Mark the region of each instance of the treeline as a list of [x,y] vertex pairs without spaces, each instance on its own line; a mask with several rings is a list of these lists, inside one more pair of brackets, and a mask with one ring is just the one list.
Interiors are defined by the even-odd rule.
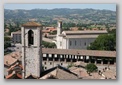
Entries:
[[[70,30],[71,27],[78,27],[78,30],[83,30],[85,28],[86,29],[90,29],[91,31],[92,28],[96,28],[100,30],[100,29],[105,28],[103,29],[108,29],[108,30],[112,27],[116,27],[116,25],[112,23],[110,24],[96,23],[85,24],[81,23],[75,24],[77,23],[63,23],[63,28],[62,26],[63,30]],[[114,26],[111,26],[112,25]]]
[[[14,25],[10,23],[8,24],[4,23],[4,35],[6,36],[11,35],[11,32],[15,32],[16,31],[21,30],[21,24],[19,22],[15,22],[17,23],[14,23]],[[10,30],[7,32],[5,32],[6,29]]]
[[110,30],[108,34],[100,35],[99,35],[97,39],[96,37],[96,39],[93,43],[89,44],[91,45],[87,47],[87,49],[94,50],[105,50],[112,51],[116,51],[116,30],[112,30],[111,32]]
[[56,44],[55,43],[51,43],[43,41],[42,42],[42,47],[45,48],[56,48]]
[[13,10],[5,9],[4,15],[5,17],[4,19],[5,23],[14,22],[18,22],[18,21],[22,23],[23,22],[25,22],[32,18],[37,19],[37,21],[47,24],[51,22],[52,23],[56,21],[54,20],[61,19],[63,20],[63,22],[73,23],[71,22],[75,23],[73,22],[89,23],[116,23],[116,11],[104,10],[88,9],[68,9],[64,8],[62,9],[50,9],[52,10],[46,9],[40,9],[24,10]]
[[4,49],[6,49],[6,48],[11,46],[11,38],[5,36],[4,39]]

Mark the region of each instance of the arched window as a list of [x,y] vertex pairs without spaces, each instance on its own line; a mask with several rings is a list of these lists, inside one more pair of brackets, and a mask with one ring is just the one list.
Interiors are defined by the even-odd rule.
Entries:
[[34,43],[34,34],[32,30],[29,30],[28,33],[28,45],[33,45]]

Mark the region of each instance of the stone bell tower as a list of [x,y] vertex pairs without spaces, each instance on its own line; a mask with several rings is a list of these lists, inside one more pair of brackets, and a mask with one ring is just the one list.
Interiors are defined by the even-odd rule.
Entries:
[[60,36],[62,32],[62,21],[58,21],[57,24],[57,34],[56,39],[57,41],[56,46],[57,44],[57,49],[62,49],[62,37]]
[[23,71],[23,79],[30,75],[37,76],[35,77],[40,77],[40,73],[42,72],[42,50],[41,46],[42,38],[42,28],[41,24],[39,24],[35,22],[29,21],[31,22],[28,22],[22,25],[21,30],[21,35],[22,39],[21,37],[22,41],[21,39],[22,43],[22,64],[24,68]]
[[57,24],[58,24],[57,29],[57,36],[61,34],[62,32],[62,21],[58,21]]

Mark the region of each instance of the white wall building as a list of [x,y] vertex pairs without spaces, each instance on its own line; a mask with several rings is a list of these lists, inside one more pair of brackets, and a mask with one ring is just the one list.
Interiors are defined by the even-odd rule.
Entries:
[[57,38],[56,36],[57,42],[57,48],[60,49],[87,49],[87,46],[91,45],[89,44],[91,43],[101,34],[107,34],[107,31],[105,30],[92,30],[78,31],[63,31],[62,33],[61,29],[62,31],[62,22],[60,22],[62,21],[58,22],[57,33]]
[[16,31],[18,32],[12,32],[11,34],[13,44],[14,43],[21,43],[21,31]]

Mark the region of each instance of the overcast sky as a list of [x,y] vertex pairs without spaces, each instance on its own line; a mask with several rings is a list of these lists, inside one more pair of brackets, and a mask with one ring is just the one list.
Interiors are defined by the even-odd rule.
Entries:
[[84,9],[88,8],[97,9],[103,10],[104,9],[109,10],[116,11],[116,4],[4,4],[4,8],[7,9],[13,9],[11,10],[18,9],[24,9],[28,10],[33,9],[39,9],[37,8],[42,9],[48,9],[61,8],[65,8],[76,9],[76,8],[80,9]]

